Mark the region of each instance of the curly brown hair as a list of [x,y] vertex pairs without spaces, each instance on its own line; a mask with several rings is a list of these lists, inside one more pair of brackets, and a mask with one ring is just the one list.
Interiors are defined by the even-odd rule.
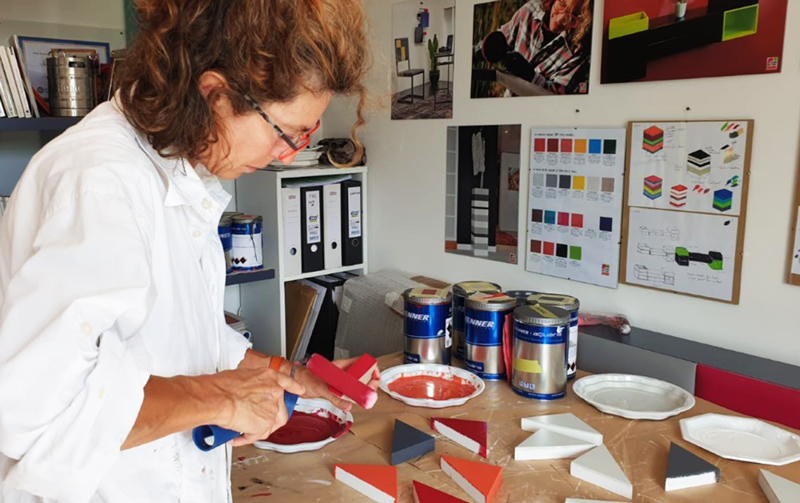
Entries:
[[[355,134],[365,122],[363,115],[367,91],[361,82],[367,70],[367,40],[365,30],[365,15],[360,0],[136,0],[139,28],[120,71],[117,86],[125,115],[132,125],[147,136],[153,147],[163,156],[201,159],[211,143],[220,141],[220,127],[210,104],[224,95],[229,99],[236,115],[253,111],[242,95],[247,94],[259,103],[288,102],[304,90],[359,96],[359,103],[351,134],[358,150],[352,165],[361,159],[363,149]],[[230,88],[218,90],[205,98],[198,87],[198,79],[205,71],[217,71],[227,79]]]
[[[578,9],[575,15],[579,20],[578,24],[575,28],[571,29],[569,34],[572,45],[571,49],[576,53],[588,48],[591,44],[592,27],[593,19],[593,0],[574,0],[569,6],[574,9],[577,5]],[[550,11],[557,0],[542,0],[542,7],[546,13]]]

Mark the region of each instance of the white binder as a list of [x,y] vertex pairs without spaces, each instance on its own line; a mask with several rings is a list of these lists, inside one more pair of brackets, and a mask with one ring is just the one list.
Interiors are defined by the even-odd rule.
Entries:
[[302,227],[301,204],[300,188],[288,187],[281,189],[282,201],[283,241],[284,269],[284,277],[296,276],[302,274]]
[[323,214],[325,251],[324,255],[325,267],[326,270],[336,269],[342,267],[341,213],[341,184],[330,184],[323,186]]

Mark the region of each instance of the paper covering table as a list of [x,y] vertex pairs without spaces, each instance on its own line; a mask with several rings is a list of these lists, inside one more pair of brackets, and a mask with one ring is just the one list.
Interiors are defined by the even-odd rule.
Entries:
[[[586,499],[621,501],[618,496],[570,476],[570,459],[541,461],[513,461],[514,447],[532,434],[520,429],[521,418],[535,415],[571,412],[604,435],[604,442],[634,486],[634,502],[661,503],[703,503],[712,502],[769,503],[758,484],[759,467],[795,482],[800,482],[800,463],[777,467],[726,460],[682,440],[678,420],[710,412],[739,415],[700,399],[691,411],[663,421],[632,421],[601,413],[572,393],[571,384],[566,398],[549,403],[531,401],[516,395],[506,382],[488,382],[484,393],[463,406],[439,410],[410,407],[391,398],[380,390],[378,404],[370,411],[353,407],[354,423],[351,433],[318,451],[287,455],[257,449],[251,446],[233,449],[232,489],[235,502],[298,503],[302,502],[355,503],[371,501],[333,478],[333,465],[337,463],[389,465],[394,418],[430,434],[430,416],[489,421],[489,462],[503,467],[503,484],[495,501],[501,503],[512,502],[563,503],[567,497]],[[439,453],[475,460],[487,461],[438,435],[435,452],[398,466],[399,503],[413,503],[412,481],[416,480],[467,501],[473,501],[439,467]],[[720,484],[666,493],[663,489],[671,441],[721,468]],[[400,353],[379,358],[380,369],[385,369],[402,363]],[[578,378],[587,374],[579,371]]]

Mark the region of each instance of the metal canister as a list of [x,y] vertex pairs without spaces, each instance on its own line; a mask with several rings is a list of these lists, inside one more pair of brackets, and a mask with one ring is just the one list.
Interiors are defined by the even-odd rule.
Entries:
[[232,264],[231,249],[232,251],[232,219],[223,215],[218,225],[218,232],[225,257],[226,267],[226,273],[230,273],[233,271]]
[[539,292],[523,290],[513,290],[504,292],[508,296],[517,299],[517,307],[529,304],[528,303],[528,298],[539,293]]
[[551,400],[564,397],[566,393],[567,373],[566,348],[568,337],[570,316],[568,312],[562,309],[539,304],[517,307],[514,312],[514,335],[512,387],[515,392],[526,397],[541,400]]
[[54,49],[49,52],[47,60],[48,94],[49,103],[52,116],[69,117],[79,117],[87,114],[95,107],[95,81],[96,55]]
[[568,379],[571,380],[575,378],[577,369],[577,358],[579,318],[579,311],[580,303],[578,299],[572,296],[557,294],[539,294],[528,297],[528,304],[539,304],[564,309],[570,313],[570,319],[569,342],[567,349],[568,373]]
[[466,346],[466,354],[465,363],[467,368],[474,373],[484,379],[491,380],[505,380],[507,376],[503,348],[503,337],[505,325],[511,322],[510,314],[516,306],[516,300],[500,292],[494,293],[477,293],[467,298],[465,304]]
[[452,333],[453,341],[453,356],[460,360],[464,360],[465,354],[465,304],[466,298],[476,293],[495,293],[502,290],[501,286],[495,283],[476,281],[465,281],[453,285],[453,329]]
[[452,294],[446,290],[430,288],[414,288],[406,290],[403,294],[405,307],[405,314],[404,363],[431,363],[449,365],[451,360]]
[[231,252],[232,268],[237,271],[249,271],[258,270],[263,268],[263,238],[262,234],[263,218],[257,215],[237,215],[232,218],[232,247]]

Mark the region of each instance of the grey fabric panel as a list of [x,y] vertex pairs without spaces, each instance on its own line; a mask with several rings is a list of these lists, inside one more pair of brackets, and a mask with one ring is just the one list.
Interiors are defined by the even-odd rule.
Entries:
[[800,367],[692,341],[639,328],[633,328],[630,334],[626,336],[621,335],[612,328],[603,326],[581,327],[582,332],[613,341],[686,360],[711,367],[800,390]]
[[581,332],[579,336],[578,353],[578,369],[595,374],[606,373],[618,373],[640,375],[657,379],[672,383],[695,395],[696,363],[639,348]]

